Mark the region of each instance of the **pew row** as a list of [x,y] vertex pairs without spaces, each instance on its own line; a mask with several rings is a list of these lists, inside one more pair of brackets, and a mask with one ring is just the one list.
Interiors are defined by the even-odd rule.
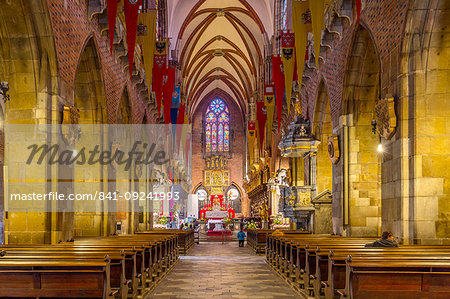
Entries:
[[[104,275],[103,292],[101,296],[98,289],[95,294],[86,284],[86,296],[72,296],[76,298],[132,298],[145,297],[156,285],[173,267],[178,260],[177,235],[157,234],[149,236],[121,236],[101,237],[77,239],[73,242],[66,242],[55,245],[42,244],[32,245],[28,244],[24,245],[17,244],[0,246],[0,262],[22,265],[37,263],[44,261],[52,263],[60,267],[56,273],[64,274],[66,265],[68,271],[72,270],[66,263],[83,265],[85,261],[108,262]],[[7,297],[32,297],[36,298],[45,297],[52,298],[71,297],[58,295],[60,293],[44,290],[40,291],[24,289],[22,293],[20,290],[15,290]],[[35,286],[40,286],[33,267],[21,267],[20,272],[31,276],[35,275]],[[12,281],[2,281],[2,289],[15,288]],[[4,268],[4,275],[17,273],[17,269]],[[75,286],[83,293],[83,284],[78,281],[72,281]],[[80,279],[80,276],[67,276],[73,280]],[[48,280],[48,276],[42,276]]]
[[[364,248],[365,244],[372,242],[377,238],[358,238],[323,235],[287,234],[283,236],[267,236],[266,245],[266,262],[286,281],[304,297],[327,298],[397,298],[398,293],[389,293],[390,285],[383,294],[383,285],[378,285],[378,291],[367,291],[373,286],[367,281],[382,283],[384,274],[393,273],[395,269],[401,272],[405,280],[404,284],[406,289],[409,280],[416,279],[414,288],[415,292],[409,293],[408,298],[449,298],[448,293],[450,288],[447,280],[450,274],[446,269],[436,277],[436,271],[430,274],[430,269],[421,268],[422,272],[421,277],[424,284],[420,290],[417,286],[419,280],[417,270],[412,276],[404,274],[414,268],[408,264],[423,262],[422,266],[428,262],[433,263],[439,261],[444,264],[450,261],[450,246],[414,245],[407,245],[396,248]],[[375,272],[369,280],[362,279],[362,265],[366,262],[372,264],[370,271]],[[398,267],[379,266],[381,270],[376,270],[375,263],[385,261]],[[358,268],[350,268],[349,261],[358,261]],[[404,269],[398,266],[404,262]],[[378,280],[373,279],[378,276]]]
[[192,229],[186,230],[166,229],[162,229],[160,230],[155,230],[139,232],[135,233],[138,235],[144,235],[148,236],[155,235],[165,235],[163,234],[172,235],[176,235],[178,239],[177,241],[177,245],[179,254],[187,255],[188,253],[193,247],[195,243],[194,234],[194,230]]

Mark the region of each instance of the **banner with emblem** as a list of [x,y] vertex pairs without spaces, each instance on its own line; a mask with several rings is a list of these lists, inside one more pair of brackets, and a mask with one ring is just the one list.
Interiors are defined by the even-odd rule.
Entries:
[[248,131],[247,129],[248,139],[250,164],[253,164],[254,160],[254,148],[256,133],[255,121],[250,121],[249,119],[248,124]]
[[264,139],[265,132],[265,128],[267,117],[267,111],[265,107],[265,102],[263,101],[256,101],[257,117],[258,128],[257,129],[257,133],[259,144],[259,148],[260,152],[262,152]]
[[292,5],[293,3],[293,28],[296,37],[295,42],[296,53],[297,73],[298,81],[301,86],[302,80],[304,67],[308,41],[308,32],[312,32],[311,19],[311,13],[309,7],[309,1],[303,1],[293,0]]
[[118,2],[117,0],[107,0],[107,6],[108,26],[109,39],[110,47],[110,53],[112,56],[114,38],[115,32],[115,28],[117,12]]
[[281,59],[281,57],[277,55],[272,55],[272,76],[274,83],[277,110],[278,130],[280,132],[281,124],[281,118],[283,106],[284,96],[284,90],[285,86],[283,66]]
[[166,66],[166,52],[167,40],[157,41],[155,43],[154,63],[153,68],[153,77],[152,88],[156,95],[156,99],[158,112],[158,117],[160,117],[161,109],[161,103],[163,95],[163,76],[165,72]]
[[284,73],[285,79],[285,89],[287,106],[289,115],[290,107],[292,90],[293,82],[293,76],[295,64],[295,36],[294,32],[292,32],[288,31],[282,31],[281,36],[281,57],[283,64]]
[[[152,86],[152,76],[154,60],[155,45],[156,35],[156,21],[157,11],[150,11],[148,12],[140,13],[139,16],[137,34],[138,43],[140,44],[142,49],[143,63],[148,86]],[[151,90],[149,87],[149,93]]]
[[319,64],[319,56],[320,52],[321,34],[325,27],[325,15],[324,11],[325,9],[325,5],[324,0],[315,0],[313,1],[309,1],[309,5],[311,13],[311,17],[312,29],[314,40],[314,49],[315,55],[316,67],[318,70]]
[[265,84],[264,91],[264,102],[267,114],[267,139],[270,145],[271,141],[272,131],[274,112],[275,106],[275,97],[274,84]]
[[129,69],[130,77],[131,79],[133,69],[134,57],[137,28],[138,17],[139,9],[142,4],[142,0],[124,0],[124,7],[126,27],[127,37],[128,53]]

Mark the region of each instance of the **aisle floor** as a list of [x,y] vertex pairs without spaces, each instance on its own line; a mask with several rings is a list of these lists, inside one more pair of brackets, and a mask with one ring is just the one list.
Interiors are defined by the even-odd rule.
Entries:
[[187,256],[180,256],[180,260],[174,268],[147,298],[239,298],[296,298],[300,297],[265,263],[263,256],[256,255],[247,247],[239,248],[237,242],[228,242],[224,244],[217,242],[215,243],[203,243],[196,245]]

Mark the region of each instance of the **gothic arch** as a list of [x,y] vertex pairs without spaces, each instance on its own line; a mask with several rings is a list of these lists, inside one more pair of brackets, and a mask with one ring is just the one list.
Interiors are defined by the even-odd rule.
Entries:
[[360,25],[357,29],[354,40],[349,52],[344,82],[342,111],[348,131],[343,144],[348,144],[348,154],[349,158],[344,161],[344,180],[348,182],[348,189],[344,189],[344,227],[349,235],[355,236],[374,235],[379,235],[381,231],[381,163],[382,153],[377,153],[377,147],[380,141],[379,136],[372,132],[372,121],[374,117],[375,105],[380,96],[380,68],[379,55],[370,32]]
[[318,194],[326,190],[332,190],[332,179],[333,175],[332,167],[332,163],[329,158],[328,149],[328,138],[332,136],[332,132],[333,126],[332,122],[330,101],[328,95],[327,88],[324,81],[320,81],[318,90],[315,109],[314,113],[313,130],[315,138],[320,141],[318,148],[316,162],[317,160],[317,173],[316,177],[317,189]]
[[81,53],[75,77],[74,104],[80,111],[80,124],[101,124],[105,122],[107,118],[106,118],[104,83],[102,70],[96,44],[93,36],[89,36]]

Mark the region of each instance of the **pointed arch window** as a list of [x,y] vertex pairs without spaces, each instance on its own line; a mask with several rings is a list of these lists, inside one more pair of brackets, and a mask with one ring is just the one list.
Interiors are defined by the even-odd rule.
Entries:
[[229,152],[230,132],[230,115],[228,107],[224,101],[220,99],[213,99],[209,105],[205,113],[205,128],[206,144],[205,148],[206,152]]

